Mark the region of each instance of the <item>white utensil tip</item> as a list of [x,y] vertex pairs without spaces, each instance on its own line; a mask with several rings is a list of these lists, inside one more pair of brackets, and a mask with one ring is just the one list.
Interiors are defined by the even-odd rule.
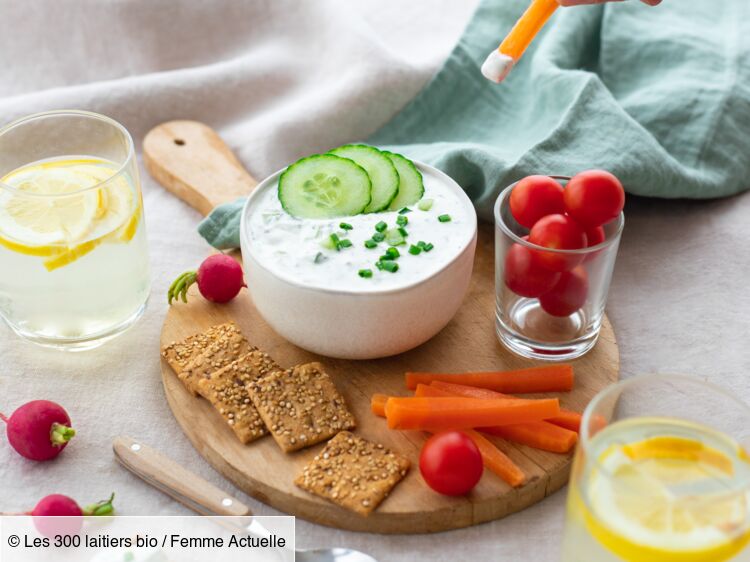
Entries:
[[488,79],[494,82],[499,83],[503,81],[510,72],[514,65],[514,60],[510,56],[500,53],[496,48],[488,56],[482,66],[481,69],[482,74]]

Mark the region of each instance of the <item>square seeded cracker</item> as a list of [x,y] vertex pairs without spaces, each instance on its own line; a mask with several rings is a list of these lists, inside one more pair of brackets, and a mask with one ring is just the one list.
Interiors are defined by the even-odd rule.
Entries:
[[326,440],[343,430],[355,427],[355,419],[346,406],[345,401],[319,363],[309,363],[284,371],[277,372],[250,383],[249,390],[251,398],[261,417],[277,443],[283,451],[287,453],[307,447]]
[[343,431],[329,441],[323,450],[304,468],[302,473],[295,481],[295,485],[311,493],[364,516],[369,515],[389,494],[394,487],[403,479],[410,467],[409,460],[388,450],[382,445],[368,441],[347,431]]
[[202,379],[208,378],[211,374],[228,365],[254,349],[248,342],[239,329],[233,322],[217,327],[221,328],[212,333],[202,352],[195,356],[178,375],[179,379],[193,395],[198,396],[198,382]]
[[198,333],[180,341],[170,343],[162,348],[161,353],[175,373],[179,375],[191,361],[203,352],[208,345],[222,333],[236,328],[235,323],[229,323],[213,326],[204,332]]
[[251,400],[247,388],[248,383],[274,372],[280,371],[281,367],[267,354],[259,350],[255,349],[227,366],[211,374],[209,378],[198,380],[198,391],[205,398],[210,401],[244,445],[268,434],[267,429]]

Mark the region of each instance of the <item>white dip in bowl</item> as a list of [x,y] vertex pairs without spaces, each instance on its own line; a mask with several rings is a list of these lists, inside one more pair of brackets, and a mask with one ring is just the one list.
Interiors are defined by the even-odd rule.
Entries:
[[[443,328],[455,314],[468,288],[476,243],[477,221],[473,205],[460,187],[449,177],[435,168],[414,162],[423,176],[425,192],[422,201],[433,200],[430,210],[420,210],[419,204],[410,205],[408,213],[384,212],[329,219],[309,219],[293,217],[283,210],[277,194],[280,171],[263,181],[248,199],[242,215],[241,242],[247,283],[256,308],[270,325],[287,340],[303,348],[327,356],[354,359],[378,358],[404,352],[428,340]],[[375,264],[390,246],[385,240],[372,249],[365,247],[381,221],[390,229],[398,229],[398,216],[406,217],[406,243],[398,246],[398,272],[379,270]],[[332,233],[352,244],[339,250],[325,247]],[[421,242],[434,245],[430,251],[412,255],[408,248]],[[372,277],[361,277],[358,272],[365,269],[372,271]],[[443,223],[437,218],[448,214],[451,220]],[[341,229],[341,222],[352,226],[351,230]]]

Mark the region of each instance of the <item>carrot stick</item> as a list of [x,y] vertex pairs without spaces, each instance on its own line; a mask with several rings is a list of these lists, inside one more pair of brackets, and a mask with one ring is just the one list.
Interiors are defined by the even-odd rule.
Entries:
[[[502,437],[509,441],[556,453],[566,453],[573,449],[577,441],[577,433],[545,421],[518,424],[483,428],[478,429],[482,432]],[[431,385],[418,384],[414,396],[424,397],[457,396],[446,389],[440,388],[436,382]],[[458,386],[444,383],[440,386]],[[493,392],[480,389],[471,389],[486,392]]]
[[493,472],[511,486],[516,487],[525,483],[526,477],[520,468],[504,453],[485,437],[476,431],[470,429],[462,430],[475,444],[479,450],[482,456],[484,466]]
[[[446,391],[455,396],[459,396],[475,398],[496,398],[512,399],[517,397],[482,388],[475,387],[440,381],[433,381],[430,386]],[[560,408],[560,412],[557,416],[544,420],[553,424],[578,433],[580,429],[581,418],[581,414],[577,412]]]
[[528,47],[534,38],[554,12],[559,5],[557,0],[533,0],[528,8],[514,26],[511,31],[505,38],[498,49],[501,53],[506,54],[517,61]]
[[[482,456],[484,466],[493,472],[510,485],[515,487],[524,484],[526,479],[524,474],[519,467],[498,448],[486,438],[474,430],[468,429],[463,431],[477,446]],[[382,394],[373,394],[371,401],[372,412],[376,415],[383,417],[385,416],[384,407],[388,397]],[[424,385],[418,385],[436,393],[441,391]]]
[[558,426],[580,434],[580,430],[582,415],[579,413],[574,411],[563,409],[561,407],[560,413],[556,416],[545,421],[547,421]]
[[513,425],[478,428],[482,432],[501,437],[510,441],[543,450],[558,453],[569,453],[575,446],[578,439],[577,433],[545,421],[540,421]]
[[480,399],[457,397],[390,397],[386,403],[385,411],[389,429],[439,430],[446,429],[460,429],[539,421],[559,413],[559,401],[555,399],[530,400]]
[[381,417],[385,417],[385,406],[388,396],[383,394],[376,393],[372,395],[371,400],[371,410],[374,415]]
[[430,384],[434,381],[444,381],[509,393],[524,393],[566,391],[572,390],[574,380],[572,365],[553,365],[518,370],[499,372],[480,372],[457,374],[451,374],[424,372],[407,372],[405,377],[407,389],[414,389],[418,383]]

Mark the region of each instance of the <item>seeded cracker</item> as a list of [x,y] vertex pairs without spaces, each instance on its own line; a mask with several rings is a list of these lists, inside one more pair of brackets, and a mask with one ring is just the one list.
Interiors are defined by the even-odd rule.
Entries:
[[252,382],[249,387],[250,396],[266,426],[282,450],[288,453],[326,440],[343,430],[355,427],[355,419],[346,407],[345,401],[319,363],[312,363],[298,366],[288,370],[277,372]]
[[208,378],[211,374],[228,365],[253,349],[234,323],[222,325],[221,329],[214,333],[202,352],[190,361],[178,376],[189,391],[198,396],[198,382],[202,379]]
[[267,434],[268,431],[251,400],[247,388],[249,383],[268,374],[282,370],[265,352],[255,349],[223,368],[211,374],[209,378],[198,380],[198,389],[201,395],[210,401],[232,429],[243,444],[249,443]]
[[179,342],[173,342],[167,345],[162,348],[162,355],[176,374],[181,373],[190,362],[203,352],[206,347],[216,338],[222,333],[235,327],[234,323],[228,323],[211,327],[207,331],[195,334]]
[[297,486],[311,493],[364,516],[368,515],[388,496],[391,491],[406,474],[410,466],[409,460],[386,449],[381,444],[377,444],[356,436],[345,430],[329,441],[321,453],[314,457],[313,461],[304,468],[302,474],[294,481]]

